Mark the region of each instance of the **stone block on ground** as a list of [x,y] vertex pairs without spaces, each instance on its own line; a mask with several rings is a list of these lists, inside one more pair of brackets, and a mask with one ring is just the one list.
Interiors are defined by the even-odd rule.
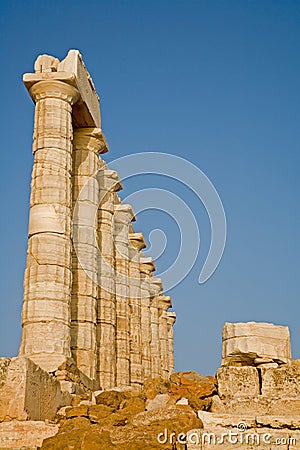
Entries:
[[233,367],[222,367],[218,369],[216,375],[218,383],[218,393],[221,398],[229,398],[249,396],[258,396],[260,393],[260,386],[258,370],[254,367],[245,366],[241,367]]
[[19,420],[41,420],[54,418],[57,411],[62,404],[62,396],[59,382],[54,377],[43,370],[26,357],[17,357],[11,359],[5,370],[2,373],[0,385],[0,421],[5,421],[14,419]]
[[223,328],[222,337],[222,366],[231,365],[255,365],[264,361],[268,363],[276,362],[280,364],[289,362],[291,358],[290,334],[287,326],[282,326],[266,323],[249,322],[247,323],[225,323]]
[[262,390],[262,395],[268,397],[291,398],[296,398],[300,399],[300,360],[295,360],[289,365],[283,365],[277,368],[261,368]]
[[269,415],[288,416],[292,414],[296,415],[300,415],[300,398],[289,399],[258,396],[256,397],[239,397],[223,400],[222,404],[214,402],[213,405],[213,413],[239,414],[242,418],[246,414]]
[[166,407],[169,402],[171,397],[170,396],[169,394],[158,394],[154,399],[150,399],[146,401],[146,410],[148,411],[160,409]]
[[279,420],[277,416],[266,416],[258,417],[253,414],[251,415],[244,414],[241,421],[241,415],[227,414],[214,414],[201,411],[198,415],[203,424],[203,429],[197,429],[191,430],[187,435],[187,450],[231,450],[235,449],[242,450],[255,450],[253,449],[268,450],[273,449],[284,450],[288,449],[299,450],[300,446],[299,417],[295,416],[295,421],[290,417],[281,417]]

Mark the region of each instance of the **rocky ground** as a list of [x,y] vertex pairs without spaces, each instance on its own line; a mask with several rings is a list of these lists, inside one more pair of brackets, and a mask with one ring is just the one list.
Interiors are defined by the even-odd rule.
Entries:
[[[75,397],[73,406],[62,408],[56,416],[56,421],[60,426],[58,434],[45,440],[41,448],[45,450],[87,449],[100,450],[117,449],[121,450],[184,449],[184,445],[177,442],[172,433],[177,437],[179,433],[185,433],[190,430],[202,428],[202,423],[197,414],[197,410],[209,411],[214,397],[217,393],[216,379],[212,377],[206,377],[194,372],[174,373],[168,382],[159,378],[146,380],[143,389],[139,391],[129,388],[125,388],[95,393],[93,403],[81,396]],[[160,433],[161,443],[157,441]],[[167,442],[163,443],[167,438]]]
[[[6,416],[0,424],[0,449],[97,450],[105,449],[134,450],[184,450],[255,450],[300,450],[300,361],[294,360],[276,367],[257,368],[253,366],[239,366],[221,367],[216,374],[216,378],[210,376],[206,377],[194,372],[181,372],[172,374],[169,380],[159,378],[146,380],[143,387],[138,390],[131,387],[116,388],[104,391],[88,391],[84,394],[71,394],[69,406],[65,406],[49,419],[35,420],[26,417],[22,420],[12,419]],[[21,411],[25,412],[23,406],[31,403],[20,401]],[[31,389],[28,394],[36,392]],[[30,412],[36,412],[37,407]]]

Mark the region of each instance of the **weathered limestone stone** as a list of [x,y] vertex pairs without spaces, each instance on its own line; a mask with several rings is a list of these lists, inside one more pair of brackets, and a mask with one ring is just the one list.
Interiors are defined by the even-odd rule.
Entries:
[[57,72],[58,68],[60,62],[59,59],[54,57],[50,55],[43,54],[38,56],[34,64],[34,69],[35,73],[46,73]]
[[100,188],[100,200],[98,212],[98,241],[99,247],[98,270],[98,294],[97,317],[98,372],[99,383],[101,388],[106,389],[113,388],[116,384],[116,346],[115,342],[116,328],[116,288],[115,283],[114,250],[113,221],[115,192],[120,190],[122,187],[118,174],[114,171],[106,169],[106,165],[99,169],[98,177]]
[[160,278],[152,278],[150,281],[150,293],[151,297],[150,302],[151,329],[151,341],[150,345],[151,357],[151,378],[160,377],[162,374],[161,349],[160,345],[159,324],[159,295],[163,292],[163,287],[162,282]]
[[159,394],[153,399],[148,399],[146,402],[146,409],[147,411],[151,411],[164,408],[167,406],[170,400],[171,396],[168,394]]
[[197,450],[220,449],[231,450],[236,448],[242,450],[253,450],[256,448],[263,450],[268,450],[275,448],[280,450],[293,449],[299,449],[299,439],[300,437],[299,428],[293,428],[292,421],[287,418],[282,418],[278,421],[276,416],[264,416],[265,421],[253,414],[243,414],[242,419],[240,414],[214,414],[207,412],[199,411],[198,416],[202,422],[203,428],[191,430],[187,433],[187,450]]
[[116,370],[116,386],[126,386],[130,384],[130,330],[129,297],[129,226],[132,220],[135,220],[134,213],[130,205],[115,205],[114,220],[114,231],[115,253],[116,307],[116,355],[117,359]]
[[[59,380],[63,393],[79,395],[84,394],[89,395],[95,390],[99,389],[98,380],[92,380],[86,375],[80,371],[72,358],[68,358],[67,360],[62,363],[54,373],[57,380]],[[67,399],[70,396],[66,395]],[[67,400],[65,403],[68,404]]]
[[262,368],[261,371],[262,386],[261,390],[263,396],[268,397],[290,398],[291,399],[296,398],[300,399],[300,361],[299,360],[295,361],[292,361],[291,365],[283,365],[277,368]]
[[250,322],[246,323],[225,323],[222,334],[222,366],[227,365],[254,365],[254,361],[258,358],[267,358],[268,362],[287,363],[291,358],[290,336],[288,327],[284,326],[279,326],[268,323],[263,323]]
[[273,369],[278,367],[278,364],[276,363],[264,363],[262,364],[258,364],[257,363],[256,368],[260,369],[261,368],[265,369],[269,368],[273,368]]
[[14,421],[0,423],[0,449],[34,449],[42,447],[43,440],[56,435],[59,429],[59,424],[49,424],[43,421],[20,421],[12,420]]
[[151,317],[150,306],[151,292],[150,285],[152,274],[155,269],[155,265],[153,259],[149,258],[141,257],[140,260],[141,291],[141,323],[142,345],[142,367],[143,379],[151,377]]
[[100,105],[98,96],[91,77],[86,68],[82,60],[82,56],[78,50],[70,50],[66,58],[60,62],[57,58],[49,55],[40,55],[35,62],[35,74],[24,74],[23,81],[29,91],[33,84],[39,81],[50,80],[57,80],[62,81],[76,88],[80,95],[79,100],[74,109],[74,125],[77,127],[101,127]]
[[[70,447],[91,450],[108,450],[112,449],[125,450],[149,450],[171,448],[169,445],[165,446],[158,442],[157,436],[167,429],[170,434],[174,431],[176,435],[181,432],[186,432],[192,428],[200,428],[202,423],[193,410],[187,405],[172,406],[145,412],[145,401],[141,398],[136,396],[131,398],[126,398],[122,403],[116,402],[112,408],[104,404],[94,405],[88,408],[79,407],[69,408],[61,422],[61,426],[57,435],[43,442],[42,449],[64,449]],[[182,450],[186,447],[177,444],[175,449]]]
[[207,410],[210,408],[212,400],[212,396],[217,393],[216,380],[214,377],[206,377],[195,372],[180,372],[174,373],[170,376],[171,391],[176,400],[183,398],[188,398],[188,403],[195,411],[202,410]]
[[146,247],[146,244],[142,233],[131,232],[129,235],[129,240],[130,244],[129,251],[129,298],[130,320],[130,382],[132,386],[141,386],[143,381],[142,366],[142,343],[141,316],[141,288],[140,265],[140,260],[141,250]]
[[[50,55],[39,55],[34,66],[34,73],[24,75],[23,80],[35,104],[34,137],[33,144],[34,162],[32,174],[27,260],[24,278],[24,299],[22,313],[23,331],[19,354],[29,358],[42,369],[57,376],[64,394],[64,400],[99,387],[106,389],[111,387],[129,385],[139,388],[150,375],[167,377],[174,370],[173,329],[175,314],[167,311],[171,303],[160,295],[164,291],[160,281],[152,278],[155,267],[152,258],[144,258],[141,251],[145,244],[142,234],[136,233],[131,224],[133,213],[129,205],[123,205],[117,194],[122,185],[117,173],[109,169],[99,155],[109,150],[101,128],[100,102],[91,78],[78,51],[71,49],[63,62]],[[10,362],[0,363],[0,381]]]
[[159,315],[160,319],[159,326],[159,331],[161,354],[161,376],[164,378],[168,378],[170,373],[169,343],[168,322],[168,317],[167,312],[170,307],[172,307],[172,303],[169,296],[160,295],[158,299],[159,309]]
[[174,325],[176,321],[176,313],[172,311],[168,311],[167,314],[168,334],[168,339],[169,347],[168,345],[169,353],[169,372],[171,375],[174,371]]
[[285,416],[265,415],[255,417],[256,424],[263,427],[280,428],[282,429],[287,428],[291,430],[296,429],[300,429],[300,416],[295,414],[289,416]]
[[95,379],[96,375],[97,351],[97,343],[96,339],[97,323],[98,271],[96,231],[98,226],[98,219],[97,215],[99,199],[99,187],[97,178],[98,162],[98,155],[107,151],[106,141],[101,130],[97,128],[79,128],[74,130],[72,183],[73,189],[73,244],[72,271],[73,275],[71,305],[71,343],[72,355],[79,369],[91,379]]
[[268,397],[260,395],[255,397],[249,397],[243,396],[231,398],[227,398],[222,401],[222,403],[214,401],[213,404],[213,408],[212,412],[217,413],[238,414],[243,416],[249,414],[287,416],[291,414],[296,415],[300,414],[300,398],[288,398]]
[[17,420],[38,420],[53,419],[62,402],[62,395],[59,383],[54,376],[49,374],[40,368],[28,358],[21,356],[11,359],[9,365],[5,365],[6,369],[2,371],[2,375],[0,383],[0,421]]
[[1,388],[5,381],[8,368],[11,362],[11,359],[13,358],[7,358],[1,357],[0,360],[0,388]]
[[184,397],[180,398],[176,403],[176,405],[188,405],[189,403],[188,399]]
[[217,370],[216,376],[218,384],[218,392],[219,396],[223,399],[238,397],[258,396],[260,393],[260,386],[258,370],[254,367],[242,366],[244,367],[222,367]]
[[[33,147],[34,161],[31,189],[29,227],[29,240],[24,283],[24,302],[22,314],[23,333],[19,354],[29,356],[34,362],[47,371],[54,371],[65,358],[70,356],[70,313],[69,308],[71,296],[71,253],[72,249],[71,234],[71,176],[72,164],[70,156],[72,149],[73,130],[72,125],[72,105],[80,98],[77,88],[58,80],[40,81],[38,74],[34,74],[29,92],[36,104]],[[48,191],[57,191],[56,197],[52,198]],[[58,246],[60,250],[53,261],[53,254]],[[57,166],[57,151],[60,151],[61,159]],[[43,161],[43,157],[47,152],[47,161]]]

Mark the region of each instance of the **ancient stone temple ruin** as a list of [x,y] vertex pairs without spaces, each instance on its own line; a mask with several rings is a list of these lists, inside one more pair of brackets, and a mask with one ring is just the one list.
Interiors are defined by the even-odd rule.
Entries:
[[157,450],[175,449],[180,450],[240,449],[247,450],[300,450],[300,360],[292,358],[289,327],[263,323],[225,323],[223,328],[221,366],[212,377],[189,371],[174,373],[173,328],[176,318],[169,296],[164,295],[161,279],[153,277],[155,266],[153,259],[144,256],[145,241],[142,234],[133,229],[134,213],[130,205],[122,204],[117,192],[123,187],[118,174],[107,166],[101,155],[109,150],[102,131],[99,100],[90,76],[78,51],[71,50],[63,61],[47,55],[40,55],[35,62],[35,72],[24,75],[24,82],[35,104],[34,137],[33,147],[34,161],[31,186],[28,246],[24,285],[24,298],[22,314],[23,333],[18,357],[0,357],[0,449]]
[[131,223],[136,219],[130,205],[122,203],[118,195],[122,185],[117,173],[108,167],[102,157],[109,149],[101,127],[100,102],[92,80],[77,50],[71,50],[63,61],[48,55],[39,56],[34,65],[34,73],[24,74],[24,83],[35,104],[33,147],[34,160],[31,187],[27,259],[24,284],[24,301],[22,315],[23,334],[19,354],[25,356],[48,373],[56,373],[63,364],[73,364],[95,387],[108,388],[127,385],[140,386],[145,378],[156,376],[168,377],[174,368],[173,345],[173,325],[176,319],[175,313],[167,311],[172,306],[170,297],[164,295],[161,279],[153,277],[155,266],[153,259],[142,256],[145,243],[142,233],[136,233]]

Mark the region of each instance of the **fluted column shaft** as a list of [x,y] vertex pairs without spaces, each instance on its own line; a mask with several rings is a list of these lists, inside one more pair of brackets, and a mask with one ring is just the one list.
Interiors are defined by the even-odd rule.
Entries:
[[169,372],[171,375],[174,371],[174,329],[173,327],[176,321],[176,313],[174,312],[167,312],[168,335],[168,340],[169,346],[168,344],[169,352]]
[[98,295],[97,318],[98,370],[98,378],[101,389],[107,389],[116,386],[116,294],[115,279],[114,256],[114,246],[113,223],[115,191],[121,190],[120,181],[116,172],[103,167],[99,172],[100,192],[100,201],[98,213],[98,239],[99,249],[98,272]]
[[130,338],[129,290],[129,235],[129,227],[130,223],[133,219],[134,214],[130,205],[115,205],[114,224],[115,257],[116,283],[116,386],[124,386],[130,384],[130,346],[129,342]]
[[79,98],[78,91],[73,87],[60,81],[38,81],[31,87],[30,94],[36,103],[35,111],[33,148],[34,158],[31,187],[28,246],[27,259],[24,281],[24,301],[22,315],[22,323],[23,329],[20,353],[29,357],[37,364],[47,371],[53,371],[62,363],[65,358],[71,356],[70,343],[70,306],[72,277],[71,268],[71,254],[72,250],[71,233],[71,183],[73,130],[72,125],[72,106]]
[[97,243],[96,239],[98,200],[99,202],[99,189],[97,175],[99,158],[98,154],[106,152],[105,140],[101,130],[97,128],[76,128],[74,132],[72,185],[73,189],[73,244],[72,271],[73,275],[71,307],[71,344],[72,354],[78,368],[91,379],[96,379],[97,346],[96,339],[96,319],[98,290],[97,275],[98,270],[97,263]]
[[148,258],[142,257],[140,260],[141,286],[141,323],[142,345],[142,362],[143,380],[152,376],[151,371],[151,322],[150,301],[151,297],[150,290],[150,283],[152,276],[152,272],[156,269],[152,258]]
[[152,278],[150,282],[151,292],[150,308],[151,326],[151,341],[150,345],[151,355],[151,375],[153,378],[161,376],[161,351],[159,331],[159,305],[158,307],[159,300],[159,296],[163,290],[162,283],[160,278]]
[[129,262],[129,298],[130,320],[130,384],[133,386],[141,386],[143,381],[142,366],[142,357],[141,344],[142,340],[141,329],[141,290],[140,267],[140,253],[142,249],[146,247],[146,245],[142,233],[130,233],[129,236],[131,246],[129,250],[130,261]]
[[162,295],[158,297],[160,317],[159,318],[159,334],[160,338],[161,358],[161,374],[162,378],[167,379],[169,376],[170,371],[169,362],[169,347],[168,324],[168,318],[167,311],[172,305],[171,301],[169,296]]

